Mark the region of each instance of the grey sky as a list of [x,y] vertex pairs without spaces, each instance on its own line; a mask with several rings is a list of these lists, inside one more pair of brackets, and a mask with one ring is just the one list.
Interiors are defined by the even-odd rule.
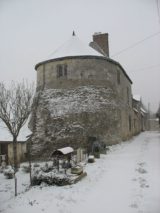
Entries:
[[[0,0],[0,81],[9,82],[12,80],[18,80],[27,79],[36,81],[36,73],[34,69],[34,65],[47,57],[59,46],[69,39],[74,29],[78,37],[82,40],[87,43],[91,42],[93,32],[109,32],[110,55],[113,55],[117,52],[155,33],[160,31],[160,22],[157,9],[156,0]],[[160,98],[160,34],[149,39],[137,46],[112,58],[121,63],[133,82],[133,94],[140,94],[146,106],[150,102],[152,110],[157,110]]]

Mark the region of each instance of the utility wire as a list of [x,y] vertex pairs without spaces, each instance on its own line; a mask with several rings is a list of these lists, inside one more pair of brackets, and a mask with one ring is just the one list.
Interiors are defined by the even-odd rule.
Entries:
[[151,39],[151,38],[156,36],[160,34],[160,32],[156,32],[158,33],[155,33],[145,38],[144,39],[137,42],[126,48],[125,48],[118,52],[110,56],[113,57],[119,55],[124,52],[132,48],[133,48],[138,45],[149,39]]
[[145,67],[132,70],[131,69],[132,73],[134,71],[141,71],[150,69],[160,67],[160,64],[156,64],[158,65],[153,65]]

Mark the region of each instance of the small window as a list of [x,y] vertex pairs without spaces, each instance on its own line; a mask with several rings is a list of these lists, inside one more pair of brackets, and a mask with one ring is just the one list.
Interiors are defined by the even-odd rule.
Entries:
[[121,71],[117,70],[117,83],[120,84],[120,72]]
[[65,64],[61,65],[57,65],[57,78],[66,77],[67,77],[67,65]]

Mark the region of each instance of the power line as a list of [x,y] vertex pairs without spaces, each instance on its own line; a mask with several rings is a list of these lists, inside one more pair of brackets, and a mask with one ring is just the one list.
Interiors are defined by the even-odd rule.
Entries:
[[155,33],[145,38],[144,39],[137,42],[128,47],[123,49],[120,51],[116,53],[111,56],[112,57],[116,56],[132,48],[133,48],[138,45],[151,38],[156,36],[160,34],[160,32],[156,32],[158,33]]
[[153,65],[145,67],[132,70],[131,69],[132,73],[134,71],[141,71],[155,68],[160,67],[160,64],[155,64],[157,65]]

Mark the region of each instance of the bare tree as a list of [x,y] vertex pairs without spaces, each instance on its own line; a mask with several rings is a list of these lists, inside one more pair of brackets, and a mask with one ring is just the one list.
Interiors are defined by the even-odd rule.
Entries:
[[0,82],[0,118],[5,124],[8,130],[12,136],[13,138],[13,154],[14,162],[13,169],[14,167],[15,187],[15,197],[17,194],[17,183],[16,174],[18,166],[17,157],[17,139],[20,131],[23,126],[27,120],[31,111],[31,106],[34,88],[33,85],[29,84],[28,83],[23,81],[22,83],[14,83],[13,81],[10,87],[6,87],[4,83]]

